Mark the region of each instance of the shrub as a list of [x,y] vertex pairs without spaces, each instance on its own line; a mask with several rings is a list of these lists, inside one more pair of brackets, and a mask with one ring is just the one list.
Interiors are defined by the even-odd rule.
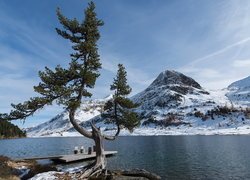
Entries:
[[202,112],[198,111],[197,110],[194,114],[195,117],[199,118],[203,118],[204,116],[204,114]]
[[202,118],[202,121],[205,121],[209,119],[209,116],[208,115],[204,115]]
[[163,119],[158,121],[158,125],[165,127],[171,126],[175,126],[184,125],[182,124],[187,125],[191,123],[188,123],[184,122],[177,118],[178,116],[176,114],[170,113],[169,112],[168,116],[167,116]]

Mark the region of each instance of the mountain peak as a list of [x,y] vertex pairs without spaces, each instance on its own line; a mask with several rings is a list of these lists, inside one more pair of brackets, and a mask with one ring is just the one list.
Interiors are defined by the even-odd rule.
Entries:
[[172,70],[167,70],[162,72],[161,72],[158,76],[153,82],[150,86],[156,86],[171,85],[175,85],[190,86],[198,89],[202,89],[200,85],[193,79],[179,72]]
[[140,93],[132,97],[133,101],[140,104],[140,108],[145,109],[152,111],[155,109],[156,111],[160,108],[166,108],[166,109],[179,107],[182,104],[188,103],[188,101],[195,103],[200,102],[199,98],[203,97],[208,98],[210,93],[204,90],[203,90],[201,86],[193,79],[179,72],[172,70],[167,70],[160,73],[156,79],[152,82],[150,86]]

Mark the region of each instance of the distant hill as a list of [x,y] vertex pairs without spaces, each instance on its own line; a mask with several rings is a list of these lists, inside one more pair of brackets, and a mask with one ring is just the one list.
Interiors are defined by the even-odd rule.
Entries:
[[11,123],[7,121],[0,121],[0,139],[5,138],[13,138],[22,137],[26,137],[26,133],[21,130],[18,126],[14,125]]

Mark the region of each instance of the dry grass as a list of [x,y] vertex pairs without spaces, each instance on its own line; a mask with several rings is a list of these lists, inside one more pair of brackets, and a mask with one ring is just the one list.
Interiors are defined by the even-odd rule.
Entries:
[[9,158],[2,156],[0,156],[0,180],[15,180],[19,179],[17,175],[13,174],[13,168],[9,166],[8,167],[8,163],[10,160]]
[[22,178],[26,179],[30,178],[34,176],[39,173],[51,171],[56,171],[56,168],[52,166],[46,165],[41,165],[39,164],[35,161],[14,161],[6,157],[2,156],[0,156],[0,180],[14,180],[21,179],[18,177],[18,173],[17,169],[20,168],[22,168],[24,166],[30,169],[29,173],[24,177]]

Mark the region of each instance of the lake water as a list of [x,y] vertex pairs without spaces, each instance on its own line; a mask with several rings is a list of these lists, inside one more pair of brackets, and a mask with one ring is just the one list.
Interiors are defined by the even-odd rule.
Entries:
[[[142,168],[157,173],[164,179],[226,179],[250,179],[250,136],[159,136],[143,137],[120,137],[115,141],[105,141],[105,150],[118,150],[118,155],[108,158],[108,167],[112,169],[123,169]],[[14,158],[18,158],[36,156],[66,154],[71,154],[75,146],[85,145],[86,147],[92,145],[92,141],[81,137],[61,137],[59,138],[33,138],[4,140],[0,140],[0,155],[5,155]],[[80,165],[78,164],[71,164],[71,166]]]

